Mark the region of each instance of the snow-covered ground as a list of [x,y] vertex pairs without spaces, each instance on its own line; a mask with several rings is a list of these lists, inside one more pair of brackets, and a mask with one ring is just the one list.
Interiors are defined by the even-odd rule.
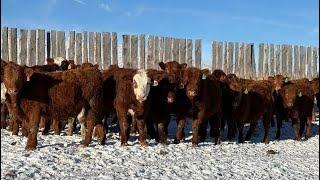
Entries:
[[[53,135],[43,136],[39,134],[38,149],[34,151],[23,150],[27,139],[20,136],[13,136],[6,130],[1,130],[1,179],[115,179],[319,179],[319,118],[313,125],[313,137],[307,140],[297,141],[292,140],[292,129],[289,122],[284,123],[282,130],[282,138],[279,142],[274,140],[275,128],[271,128],[271,141],[268,145],[261,143],[263,133],[263,128],[261,124],[250,142],[239,144],[234,141],[229,143],[224,141],[221,145],[213,145],[209,139],[196,148],[192,147],[190,140],[190,129],[186,129],[187,137],[185,141],[177,145],[171,143],[167,146],[158,145],[153,141],[149,141],[149,147],[143,148],[138,143],[137,136],[131,136],[128,147],[121,147],[118,134],[108,133],[107,145],[101,147],[95,139],[88,149],[81,147],[81,136],[77,134],[71,137],[63,135],[59,136]],[[176,127],[172,120],[170,131],[170,143],[172,140]],[[276,153],[270,154],[270,149]],[[223,132],[223,141],[226,136]]]

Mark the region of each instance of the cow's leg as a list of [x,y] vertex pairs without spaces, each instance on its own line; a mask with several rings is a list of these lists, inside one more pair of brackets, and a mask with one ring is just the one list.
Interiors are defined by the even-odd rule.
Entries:
[[45,126],[43,132],[42,130],[42,135],[48,135],[50,130],[51,122],[51,117],[46,116],[42,117],[45,119]]
[[80,126],[80,131],[82,138],[82,140],[84,140],[86,135],[86,113],[85,108],[82,108],[81,112],[77,115],[77,118],[79,122],[81,127]]
[[18,135],[19,129],[19,121],[17,117],[13,116],[12,117],[12,134],[14,135]]
[[301,140],[301,137],[299,133],[300,127],[300,125],[299,118],[292,118],[292,125],[294,132],[294,140],[299,140],[297,141]]
[[219,144],[221,143],[220,138],[220,130],[219,128],[221,127],[220,123],[220,119],[218,115],[217,114],[211,117],[213,118],[210,118],[210,127],[211,125],[210,134],[213,139],[214,137],[214,141],[215,145]]
[[199,140],[199,121],[201,120],[197,119],[193,119],[192,122],[192,145],[194,146],[198,146]]
[[243,133],[244,123],[237,122],[238,132],[238,143],[243,143],[244,142],[243,137]]
[[128,136],[127,136],[129,128],[129,126],[126,115],[126,112],[121,110],[117,110],[117,114],[120,130],[120,134],[121,146],[126,146],[128,145],[127,140],[128,142]]
[[33,150],[36,149],[37,143],[37,136],[39,124],[40,118],[40,109],[39,105],[32,104],[32,108],[30,112],[29,111],[27,116],[28,120],[28,124],[29,130],[27,142],[25,149],[29,150]]
[[270,112],[267,112],[263,117],[264,132],[264,136],[263,141],[266,145],[267,144],[269,143],[269,136],[270,122],[272,118],[272,114],[274,113]]
[[282,118],[280,116],[276,116],[277,120],[277,130],[275,139],[280,139],[282,124]]
[[141,145],[143,146],[147,146],[148,144],[146,140],[146,133],[145,128],[146,130],[146,125],[144,119],[138,119],[137,117],[137,121],[136,119],[139,135],[139,140]]
[[246,134],[245,139],[245,141],[250,141],[252,134],[257,126],[257,122],[258,120],[256,117],[255,119],[248,121],[251,122],[250,125],[249,129]]
[[307,118],[307,124],[305,138],[307,139],[311,137],[312,135],[312,128],[311,130],[313,118],[312,116],[308,117]]
[[159,124],[158,122],[157,128],[158,126],[158,130],[159,142],[162,144],[167,144],[167,138],[165,130],[165,124],[161,122]]
[[130,129],[131,133],[135,134],[136,132],[137,134],[138,129],[137,125],[137,121],[135,117],[136,116],[132,116],[131,129],[131,131]]
[[7,125],[7,117],[8,111],[7,107],[5,103],[3,105],[1,102],[1,127],[2,129],[6,129]]
[[224,115],[223,117],[222,115],[221,122],[221,127],[220,127],[222,131],[224,131],[227,120]]
[[96,135],[99,139],[101,145],[104,145],[106,140],[106,132],[104,127],[102,123],[103,122],[98,122],[95,127],[95,133]]
[[205,119],[201,119],[203,120],[199,122],[199,138],[200,140],[198,141],[203,142],[204,142],[206,138],[207,134],[208,121],[207,118],[203,118]]
[[227,133],[227,138],[230,142],[235,136],[236,129],[235,122],[231,119],[233,118],[228,118],[227,121],[228,132]]
[[29,131],[29,127],[28,126],[29,122],[28,124],[27,119],[23,119],[22,122],[22,134],[24,137],[28,137]]
[[56,135],[60,135],[60,130],[59,119],[58,119],[55,117],[53,117],[52,120],[52,129],[54,130],[54,134]]
[[307,119],[306,117],[301,117],[299,118],[300,120],[300,125],[299,134],[301,138],[305,130],[305,127]]
[[95,116],[93,110],[89,109],[87,114],[85,118],[86,126],[85,139],[84,137],[83,145],[87,147],[91,142],[93,133],[93,131],[95,124]]
[[184,116],[183,118],[179,119],[178,124],[176,135],[176,137],[174,141],[175,144],[181,143],[180,142],[183,136],[184,130],[186,119]]
[[46,120],[44,116],[41,116],[40,119],[39,127],[39,131],[43,132],[45,128]]
[[67,134],[68,136],[72,136],[73,135],[73,131],[74,127],[73,126],[74,122],[74,118],[68,118],[68,127]]

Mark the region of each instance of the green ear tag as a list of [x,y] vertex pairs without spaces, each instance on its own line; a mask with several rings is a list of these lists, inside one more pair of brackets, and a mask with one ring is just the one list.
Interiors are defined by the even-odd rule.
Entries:
[[204,73],[202,76],[203,81],[204,80],[206,79],[206,75]]
[[244,92],[244,94],[248,94],[248,89],[246,88]]
[[302,97],[302,92],[299,92],[298,96],[301,97]]

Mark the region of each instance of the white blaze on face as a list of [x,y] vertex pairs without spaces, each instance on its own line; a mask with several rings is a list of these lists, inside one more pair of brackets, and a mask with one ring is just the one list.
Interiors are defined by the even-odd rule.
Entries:
[[57,57],[55,58],[54,59],[54,63],[60,66],[61,66],[62,61],[66,59],[62,57]]
[[1,103],[5,103],[4,102],[6,99],[5,95],[7,91],[7,88],[6,88],[4,83],[1,83]]
[[147,75],[147,72],[144,70],[139,70],[138,69],[137,74],[134,75],[133,79],[134,87],[133,85],[134,91],[134,95],[135,93],[136,99],[140,102],[145,101],[149,93],[150,89],[150,79]]

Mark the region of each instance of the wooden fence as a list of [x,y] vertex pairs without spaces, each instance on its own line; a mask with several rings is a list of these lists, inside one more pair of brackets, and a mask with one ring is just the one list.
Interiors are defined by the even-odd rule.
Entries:
[[239,77],[251,79],[265,79],[269,76],[280,74],[291,77],[292,79],[305,78],[311,79],[319,76],[319,72],[317,68],[319,65],[319,48],[308,46],[309,47],[293,45],[295,46],[285,44],[281,45],[267,44],[261,43],[258,47],[258,54],[257,67],[256,64],[254,50],[254,43],[222,42],[214,41],[212,44],[212,70],[217,69],[221,69],[227,73],[234,73]]
[[[69,31],[67,35],[64,31],[46,31],[42,29],[30,30],[20,29],[18,32],[16,28],[1,27],[1,57],[3,60],[16,62],[20,64],[25,64],[29,66],[45,64],[46,57],[62,57],[75,60],[76,65],[86,62],[100,65],[98,66],[105,70],[110,64],[117,64],[122,65],[127,68],[153,68],[157,69],[159,61],[170,61],[175,60],[181,63],[188,63],[189,66],[201,67],[201,40],[195,40],[195,44],[193,47],[193,40],[189,39],[181,39],[149,35],[122,35],[122,45],[118,41],[118,35],[114,32],[81,32]],[[118,47],[122,47],[122,53],[118,53]],[[194,50],[194,58],[193,57],[193,48]],[[195,58],[195,63],[192,62]]]

